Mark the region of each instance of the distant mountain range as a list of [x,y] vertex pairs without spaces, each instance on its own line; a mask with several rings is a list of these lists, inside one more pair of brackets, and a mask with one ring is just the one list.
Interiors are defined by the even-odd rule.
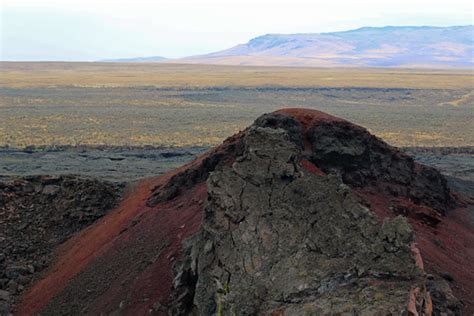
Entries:
[[159,56],[153,56],[149,57],[139,57],[131,58],[111,59],[107,59],[101,60],[98,62],[154,62],[163,61],[167,60],[167,58]]
[[[474,25],[466,26],[440,27],[423,26],[419,27],[406,26],[402,27],[365,27],[349,31],[325,33],[295,34],[268,34],[253,39],[246,43],[225,50],[204,55],[194,56],[178,59],[158,60],[163,62],[183,63],[237,65],[293,66],[336,67],[372,67],[443,68],[474,68]],[[157,61],[150,58],[130,59],[120,61]]]

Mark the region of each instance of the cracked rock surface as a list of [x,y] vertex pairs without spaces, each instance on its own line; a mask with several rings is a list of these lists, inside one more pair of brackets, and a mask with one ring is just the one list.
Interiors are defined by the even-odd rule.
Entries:
[[[192,259],[187,262],[196,277],[193,304],[177,304],[176,314],[185,314],[192,311],[200,315],[210,315],[216,313],[243,315],[254,315],[279,311],[283,315],[297,315],[337,313],[353,313],[361,315],[400,314],[407,309],[407,294],[413,288],[424,288],[424,273],[416,264],[411,249],[414,234],[404,218],[400,217],[385,221],[381,227],[375,216],[366,208],[357,203],[347,186],[334,176],[322,176],[310,173],[300,166],[301,150],[291,141],[287,132],[281,129],[255,127],[249,130],[244,138],[245,151],[230,168],[226,166],[213,172],[208,179],[208,199],[205,211],[203,229],[197,238],[190,242],[189,253]],[[424,303],[422,299],[418,307],[422,310]]]

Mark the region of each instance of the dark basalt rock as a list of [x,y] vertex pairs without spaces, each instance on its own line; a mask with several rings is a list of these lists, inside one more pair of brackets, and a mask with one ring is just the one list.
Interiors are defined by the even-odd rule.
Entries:
[[292,117],[279,114],[271,113],[269,114],[265,114],[256,119],[253,125],[259,127],[266,127],[275,129],[280,128],[286,131],[291,142],[293,142],[298,148],[302,149],[304,146],[304,141],[303,136],[304,134],[302,125],[297,120]]
[[434,209],[443,215],[455,205],[445,178],[435,169],[418,164],[408,155],[393,147],[371,134],[363,128],[342,120],[321,120],[303,128],[300,122],[291,116],[279,113],[270,113],[262,116],[255,121],[254,126],[284,129],[293,143],[299,148],[303,148],[306,140],[309,145],[311,152],[304,152],[305,157],[326,173],[335,173],[339,175],[344,183],[354,188],[360,188],[375,187],[394,197],[402,196],[411,199],[413,203],[427,206]]
[[434,277],[430,276],[427,282],[427,289],[429,290],[432,301],[435,308],[435,313],[439,314],[444,313],[447,315],[462,315],[462,308],[463,304],[459,299],[455,297],[449,284],[446,280],[438,277]]
[[[406,220],[400,217],[387,221],[380,227],[374,214],[356,202],[349,189],[337,177],[315,175],[305,170],[299,163],[303,155],[284,130],[257,127],[249,129],[244,137],[245,150],[231,167],[224,166],[211,173],[207,181],[209,195],[205,211],[203,229],[198,236],[188,241],[188,259],[178,266],[175,284],[175,295],[173,314],[184,315],[191,312],[198,315],[245,315],[268,314],[278,311],[286,315],[345,313],[362,315],[399,314],[407,310],[407,295],[413,287],[423,289],[417,298],[422,306],[429,295],[424,291],[424,272],[416,265],[412,251],[413,233]],[[188,279],[196,280],[190,285]],[[187,276],[183,279],[183,270]]]
[[416,164],[411,157],[388,145],[362,128],[346,122],[322,122],[310,128],[309,135],[312,147],[312,153],[310,160],[321,169],[327,172],[336,172],[340,174],[344,182],[352,186],[359,187],[373,186],[393,196],[401,196],[410,198],[414,203],[428,206],[444,214],[454,205],[446,180],[438,171],[432,168]]
[[7,183],[0,183],[0,291],[10,293],[10,297],[7,301],[4,296],[0,296],[0,315],[4,315],[17,295],[28,285],[35,275],[50,263],[52,250],[74,234],[103,216],[117,204],[123,189],[123,185],[72,176],[30,176]]

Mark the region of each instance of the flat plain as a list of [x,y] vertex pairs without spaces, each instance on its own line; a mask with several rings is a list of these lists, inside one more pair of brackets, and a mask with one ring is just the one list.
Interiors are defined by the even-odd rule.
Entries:
[[398,146],[474,146],[474,93],[474,73],[470,71],[377,69],[344,69],[224,66],[148,63],[0,63],[0,146],[19,148],[30,146],[86,145],[183,147],[192,146],[212,146],[247,126],[259,115],[284,107],[303,107],[321,110],[362,125],[391,144]]

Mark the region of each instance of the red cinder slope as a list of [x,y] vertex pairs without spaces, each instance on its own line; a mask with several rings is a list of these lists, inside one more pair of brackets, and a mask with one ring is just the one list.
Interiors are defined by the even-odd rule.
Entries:
[[[32,315],[43,309],[58,293],[68,290],[67,285],[74,277],[83,278],[85,282],[78,282],[76,286],[83,286],[88,288],[91,294],[91,298],[80,298],[83,302],[88,301],[91,305],[89,312],[107,311],[110,305],[119,306],[120,301],[114,302],[124,290],[133,295],[123,295],[133,302],[133,310],[145,312],[152,300],[157,297],[167,298],[171,287],[170,264],[182,240],[197,230],[200,223],[202,201],[205,197],[206,188],[203,182],[185,196],[158,207],[155,213],[144,204],[153,186],[159,184],[162,179],[150,179],[142,182],[130,193],[115,211],[95,225],[87,229],[64,244],[59,250],[58,259],[45,275],[23,298],[23,304],[19,305],[18,315]],[[128,288],[122,287],[121,282],[130,278],[134,285],[128,284]],[[65,315],[70,302],[64,300],[63,305]],[[145,265],[146,269],[140,266],[143,260],[149,260],[149,264]],[[180,206],[187,205],[183,211],[175,212]],[[139,299],[149,298],[148,303]],[[100,297],[99,302],[94,299]],[[76,300],[72,295],[71,300]]]
[[[145,314],[154,309],[161,314],[160,307],[169,303],[172,284],[171,265],[178,256],[182,241],[195,233],[201,225],[203,206],[207,193],[205,181],[207,177],[206,169],[210,157],[222,157],[218,163],[230,163],[239,142],[239,136],[228,138],[224,144],[182,167],[161,177],[143,180],[127,193],[125,198],[117,208],[101,220],[66,242],[58,250],[58,258],[39,281],[24,295],[16,313],[20,315],[32,315],[41,312],[47,314],[74,314],[78,311],[94,314],[109,313],[121,306],[128,306],[122,311],[133,315]],[[177,197],[151,206],[147,202],[156,190],[171,184],[183,174],[188,176]],[[77,296],[78,289],[87,289],[87,296]],[[56,299],[59,293],[61,298]]]
[[[127,195],[118,208],[62,245],[57,251],[57,260],[24,295],[16,313],[20,315],[45,314],[95,314],[118,312],[129,315],[154,314],[165,315],[172,298],[173,279],[178,272],[173,270],[173,263],[183,259],[183,242],[196,234],[202,228],[205,204],[208,195],[206,181],[210,172],[225,165],[231,165],[242,152],[244,131],[228,139],[221,145],[191,163],[161,177],[141,181]],[[304,154],[299,163],[311,173],[321,175],[336,173],[380,219],[402,215],[408,218],[413,227],[426,271],[449,279],[455,295],[463,300],[465,313],[474,313],[474,304],[471,293],[474,293],[474,228],[465,209],[457,203],[447,188],[444,178],[433,170],[417,164],[409,157],[373,136],[364,129],[343,120],[318,111],[303,109],[285,109],[258,118],[255,126],[286,129],[291,140],[301,148]]]

